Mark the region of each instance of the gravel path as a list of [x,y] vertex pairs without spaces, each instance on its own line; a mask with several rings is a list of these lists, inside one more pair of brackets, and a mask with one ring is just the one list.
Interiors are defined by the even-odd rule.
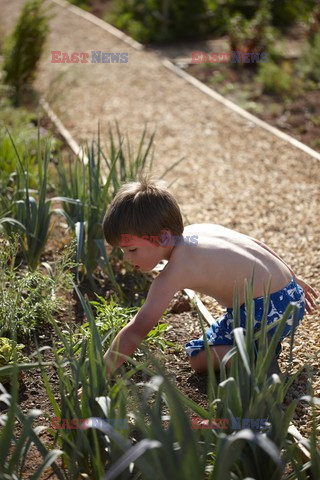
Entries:
[[[320,206],[320,162],[231,111],[163,67],[160,54],[150,51],[138,51],[112,35],[62,7],[50,2],[52,6],[51,32],[36,85],[78,142],[94,137],[99,121],[103,132],[107,132],[108,126],[118,120],[122,131],[127,131],[131,139],[139,140],[146,121],[150,132],[156,129],[154,173],[160,175],[177,160],[184,158],[166,177],[169,183],[173,181],[172,190],[180,203],[187,222],[206,222],[219,223],[256,237],[268,243],[301,275],[320,292],[320,225],[319,220]],[[320,332],[319,325],[320,317],[319,309],[306,317],[298,332],[295,349],[295,367],[304,362],[310,362],[313,367],[315,393],[320,396],[319,358]],[[100,50],[104,52],[128,52],[129,62],[121,64],[51,64],[51,50],[69,52],[88,52]],[[2,33],[8,33],[20,11],[23,0],[0,1]],[[304,387],[306,379],[302,378],[300,388]],[[302,416],[298,425],[299,429],[304,421]],[[207,299],[209,307],[215,305]]]

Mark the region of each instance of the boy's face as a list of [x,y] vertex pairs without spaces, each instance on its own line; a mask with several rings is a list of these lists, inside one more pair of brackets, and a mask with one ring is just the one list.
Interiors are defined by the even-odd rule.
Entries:
[[128,242],[121,241],[119,246],[124,254],[123,259],[128,262],[138,270],[142,272],[147,272],[153,270],[156,266],[164,257],[164,249],[159,244],[143,239],[139,237],[132,237],[128,246]]

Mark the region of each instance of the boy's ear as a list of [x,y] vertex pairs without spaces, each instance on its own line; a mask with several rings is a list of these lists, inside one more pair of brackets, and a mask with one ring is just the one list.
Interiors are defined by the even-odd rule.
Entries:
[[170,230],[166,229],[162,230],[161,229],[160,236],[160,246],[167,246],[171,245],[172,241],[172,234]]

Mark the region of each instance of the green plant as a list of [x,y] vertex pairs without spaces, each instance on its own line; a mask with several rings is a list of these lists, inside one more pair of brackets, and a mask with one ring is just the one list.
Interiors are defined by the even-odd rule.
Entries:
[[[95,322],[98,333],[102,338],[106,338],[103,342],[103,350],[106,351],[113,339],[117,334],[138,312],[140,307],[135,306],[131,307],[120,305],[117,300],[111,297],[108,301],[103,297],[96,295],[98,300],[89,302],[95,308],[96,314]],[[162,353],[169,347],[173,347],[176,351],[180,348],[173,343],[165,339],[164,335],[169,326],[167,323],[159,323],[149,332],[144,341],[143,345],[153,348],[159,348]],[[79,353],[83,339],[90,340],[90,324],[87,322],[82,324],[77,332],[72,332],[73,349],[75,353]],[[141,349],[138,349],[134,359],[142,355]]]
[[[8,99],[0,95],[0,169],[1,173],[0,186],[0,191],[5,187],[11,174],[16,170],[17,159],[16,154],[7,132],[6,128],[10,128],[15,139],[16,148],[19,153],[20,157],[23,157],[23,151],[28,144],[30,176],[33,180],[36,169],[36,157],[37,135],[37,129],[32,125],[31,127],[31,122],[35,120],[33,115],[23,109],[13,109]],[[31,186],[36,186],[35,183]]]
[[[34,114],[25,108],[21,107],[17,108],[13,108],[9,99],[7,98],[8,90],[0,82],[0,169],[1,173],[0,182],[0,191],[4,190],[9,182],[13,180],[10,177],[15,174],[18,162],[15,148],[22,160],[24,171],[28,165],[30,188],[38,188],[37,179],[37,155],[38,133],[37,124],[42,124],[42,117]],[[61,146],[61,141],[53,137],[54,138],[50,138],[51,151],[57,150]],[[14,139],[15,149],[8,133],[8,129]]]
[[[258,478],[262,480],[275,480],[296,478],[284,473],[285,464],[289,461],[302,472],[309,465],[301,461],[298,446],[288,439],[288,428],[298,399],[285,410],[283,406],[283,397],[297,375],[288,380],[267,372],[285,323],[294,310],[293,306],[289,307],[278,324],[278,328],[271,342],[267,343],[267,324],[265,315],[260,333],[254,335],[252,284],[246,289],[246,304],[248,320],[245,338],[241,328],[235,328],[235,346],[224,359],[219,380],[210,366],[208,380],[208,409],[201,407],[180,392],[172,383],[158,361],[145,350],[144,364],[128,358],[133,368],[112,378],[105,378],[105,368],[103,360],[103,342],[100,337],[91,307],[76,289],[88,320],[90,335],[82,339],[80,359],[75,356],[71,335],[64,333],[55,325],[56,334],[64,345],[62,357],[54,346],[59,385],[60,402],[56,398],[56,394],[50,385],[45,366],[39,357],[43,378],[55,417],[51,432],[63,453],[63,462],[68,479],[76,479],[82,474],[94,478],[102,478],[105,472],[110,480],[117,478],[138,478],[153,479],[156,471],[157,479],[164,480],[171,478],[187,480],[197,478],[240,480],[244,478]],[[238,418],[255,420],[264,418],[264,428],[243,426],[234,426],[232,419]],[[85,428],[68,429],[62,425],[71,425],[72,419],[85,420]],[[315,444],[315,436],[310,443],[314,460],[314,471],[317,472],[318,453]],[[195,415],[207,424],[206,428],[196,428],[191,415]],[[213,419],[225,419],[225,428],[211,427]],[[147,381],[137,383],[134,374],[140,371],[148,377]],[[117,427],[115,420],[127,420],[127,428]],[[259,345],[257,356],[252,346],[257,336]],[[230,371],[224,366],[231,357],[233,362]],[[81,401],[76,393],[80,382],[82,386]],[[239,303],[235,294],[234,311],[238,310]]]
[[305,21],[315,8],[317,4],[317,0],[305,0],[303,3],[299,0],[280,0],[271,2],[271,8],[273,23],[276,27],[285,28],[295,23],[300,20]]
[[43,7],[43,0],[31,0],[25,4],[13,32],[6,42],[4,48],[4,58],[3,69],[5,73],[4,81],[14,88],[13,96],[16,105],[20,103],[23,90],[31,83],[35,76],[36,68],[38,62],[41,56],[48,31],[48,16]]
[[117,27],[128,31],[131,36],[137,40],[144,43],[157,42],[169,42],[175,40],[179,40],[195,38],[205,35],[208,31],[207,12],[206,0],[199,0],[195,2],[192,0],[149,0],[142,2],[135,0],[116,0],[113,13],[108,17]]
[[0,203],[0,211],[1,217],[0,222],[3,229],[7,236],[10,236],[14,230],[19,230],[20,236],[20,244],[29,267],[31,271],[34,271],[39,263],[41,254],[46,244],[49,233],[50,222],[52,214],[66,215],[62,209],[51,209],[51,203],[57,201],[72,202],[72,200],[58,197],[47,199],[48,177],[48,168],[50,157],[50,150],[47,140],[45,143],[43,152],[43,143],[40,139],[39,131],[38,130],[37,153],[37,180],[39,187],[39,191],[36,196],[32,195],[34,192],[30,187],[28,157],[25,151],[24,162],[20,157],[14,141],[9,133],[8,133],[17,157],[17,164],[16,171],[11,176],[6,191],[1,190]]
[[[62,305],[62,292],[72,289],[72,276],[68,271],[73,265],[71,260],[72,248],[66,249],[65,253],[58,259],[52,267],[47,263],[46,266],[50,273],[49,275],[39,270],[31,272],[17,268],[16,262],[19,240],[17,237],[8,241],[0,237],[0,331],[11,337],[16,332],[18,336],[27,336],[34,332],[36,328],[43,324],[53,321],[54,315]],[[56,295],[59,289],[60,295]]]
[[[39,434],[46,427],[42,426],[33,427],[33,421],[40,416],[42,412],[36,409],[31,410],[25,415],[20,408],[18,404],[18,395],[17,368],[13,366],[14,371],[11,394],[8,393],[0,382],[0,402],[5,405],[7,410],[6,414],[0,413],[0,478],[16,480],[21,479],[23,474],[25,463],[28,458],[34,457],[34,451],[30,450],[32,446],[40,453],[42,460],[32,477],[35,480],[43,478],[43,473],[45,469],[51,466],[56,476],[60,480],[66,480],[62,472],[55,462],[62,452],[57,449],[49,450],[39,438]],[[17,423],[20,428],[19,436],[17,435]]]
[[274,41],[275,31],[270,25],[271,19],[270,8],[268,2],[263,2],[251,20],[246,19],[239,13],[230,18],[228,29],[228,34],[230,46],[232,51],[238,51],[254,53],[260,53],[268,51]]
[[309,41],[306,46],[299,62],[298,63],[298,67],[304,77],[309,79],[317,83],[320,81],[320,32],[317,32],[312,39],[312,41]]
[[[105,298],[97,295],[98,301],[89,302],[95,307],[97,313],[96,322],[98,333],[103,336],[112,332],[111,336],[108,335],[108,339],[104,343],[105,350],[110,345],[113,338],[137,313],[140,307],[127,307],[119,305],[112,297],[107,303]],[[144,343],[150,347],[159,347],[162,352],[164,352],[168,346],[177,348],[173,343],[165,340],[164,335],[169,325],[166,323],[160,323],[152,329],[146,336]]]
[[87,11],[91,11],[90,10],[92,6],[92,1],[90,0],[69,0],[70,2],[71,3]]
[[289,95],[292,91],[293,82],[292,77],[285,69],[270,60],[268,63],[264,63],[260,64],[257,78],[259,82],[261,82],[264,92],[278,95],[283,96]]
[[[316,0],[307,0],[303,2],[299,0],[278,0],[270,2],[268,6],[270,10],[271,20],[272,25],[274,25],[278,28],[285,28],[295,23],[300,20],[305,21],[315,8],[317,3]],[[255,15],[258,10],[266,5],[265,0],[252,0],[248,1],[238,0],[228,0],[227,2],[224,0],[207,0],[207,4],[210,11],[214,12],[216,16],[221,17],[218,19],[214,19],[215,21],[213,25],[223,25],[222,20],[225,20],[226,25],[228,20],[227,19],[239,14],[247,20],[251,20]]]
[[121,290],[115,279],[106,251],[102,229],[102,224],[106,209],[119,189],[122,183],[134,179],[147,168],[151,168],[152,161],[149,157],[154,137],[153,133],[145,148],[146,127],[141,137],[136,155],[132,152],[128,136],[125,150],[124,143],[118,124],[116,125],[117,145],[111,129],[109,131],[109,152],[105,153],[102,148],[99,131],[97,142],[92,142],[91,148],[87,147],[88,162],[86,164],[79,159],[72,163],[70,157],[67,169],[61,160],[58,165],[58,170],[60,181],[60,192],[63,196],[73,200],[73,205],[67,199],[63,204],[69,226],[75,233],[77,241],[77,260],[83,264],[87,275],[93,288],[96,288],[93,272],[98,265],[107,272],[118,294],[122,296]]
[[[17,344],[15,341],[5,337],[0,337],[0,368],[5,366],[14,364],[14,362],[24,362],[27,360],[21,352],[25,347],[25,346],[21,344]],[[0,378],[3,384],[10,382],[10,376],[4,376]]]

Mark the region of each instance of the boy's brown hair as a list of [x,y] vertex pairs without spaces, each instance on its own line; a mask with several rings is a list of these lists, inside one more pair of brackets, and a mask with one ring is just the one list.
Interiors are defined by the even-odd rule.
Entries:
[[103,229],[106,240],[110,245],[116,246],[120,244],[122,234],[129,234],[141,237],[145,235],[154,236],[160,236],[162,230],[166,229],[171,231],[172,235],[181,236],[184,228],[181,212],[178,204],[172,194],[168,191],[163,182],[157,181],[151,181],[144,178],[136,182],[127,183],[122,186],[110,205],[105,215],[103,222]]

